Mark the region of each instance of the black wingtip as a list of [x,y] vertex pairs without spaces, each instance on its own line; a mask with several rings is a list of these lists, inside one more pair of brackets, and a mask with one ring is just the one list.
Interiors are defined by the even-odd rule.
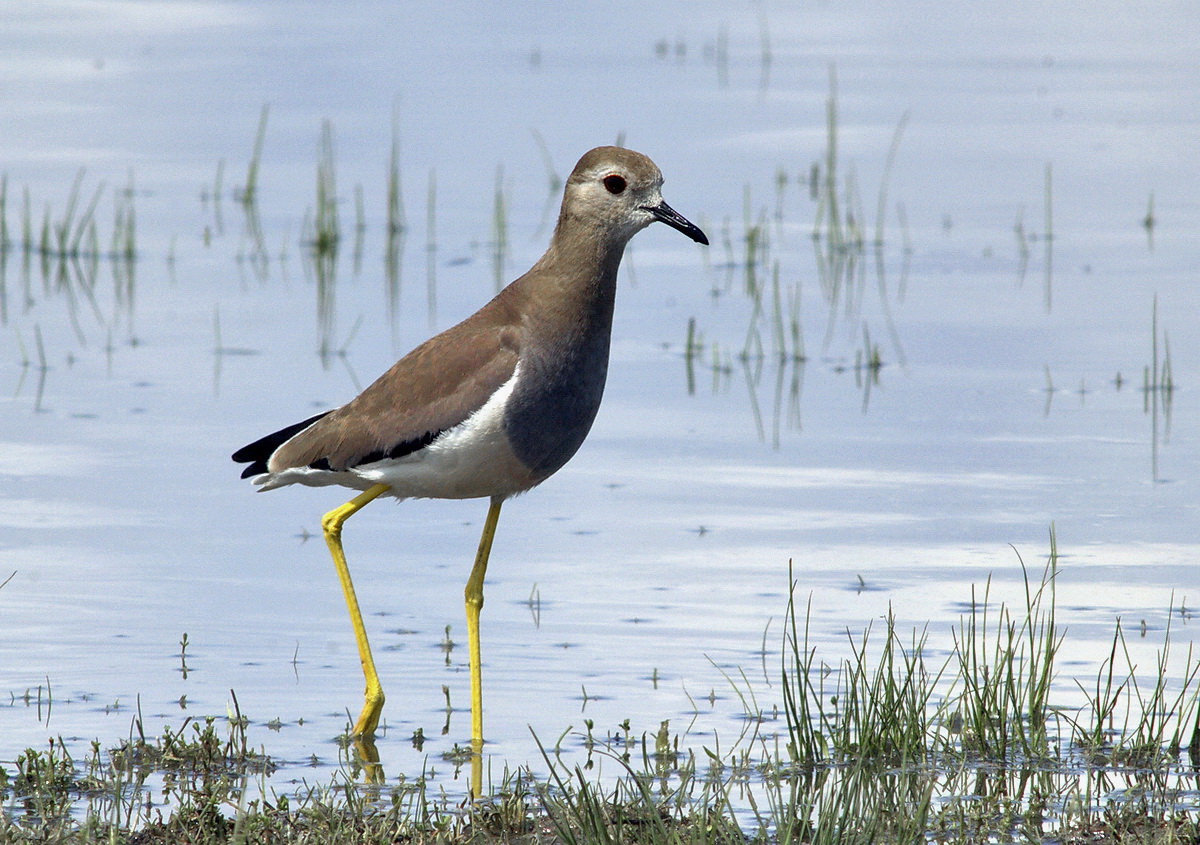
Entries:
[[244,479],[268,472],[267,463],[270,457],[281,445],[331,412],[326,411],[267,435],[239,449],[232,454],[231,459],[237,463],[249,463],[240,476]]
[[239,477],[245,479],[268,472],[267,464],[263,461],[256,461],[246,466]]

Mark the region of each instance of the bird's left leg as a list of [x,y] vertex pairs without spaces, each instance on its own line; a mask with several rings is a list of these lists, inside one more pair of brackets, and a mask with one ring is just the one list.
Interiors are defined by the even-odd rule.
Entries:
[[475,755],[473,762],[473,792],[479,798],[480,780],[478,765],[483,742],[483,718],[480,635],[479,631],[480,613],[484,603],[483,586],[487,566],[503,499],[499,497],[492,497],[474,564],[464,592],[467,621],[470,675],[471,681],[472,744]]

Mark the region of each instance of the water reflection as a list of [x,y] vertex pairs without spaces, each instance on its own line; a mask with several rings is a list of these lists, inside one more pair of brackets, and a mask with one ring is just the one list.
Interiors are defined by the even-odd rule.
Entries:
[[1047,313],[1052,310],[1053,294],[1053,244],[1054,240],[1053,225],[1053,189],[1052,166],[1048,161],[1045,166],[1044,185],[1044,229],[1042,237],[1044,253],[1044,306]]
[[398,319],[402,286],[403,259],[407,228],[401,177],[398,111],[393,114],[392,140],[389,161],[387,185],[384,264],[385,295],[393,345],[397,344],[399,327]]
[[438,248],[437,243],[436,216],[437,184],[435,170],[431,169],[429,173],[427,193],[426,212],[426,242],[425,246],[426,262],[428,325],[430,329],[435,329],[437,321],[437,286],[436,273]]
[[[539,217],[539,221],[532,239],[538,242],[542,240],[548,226],[554,225],[556,221],[555,214],[560,205],[563,186],[563,180],[554,166],[551,154],[541,133],[533,128],[532,135],[538,148],[546,175],[547,183],[547,195],[544,201]],[[707,251],[703,252],[707,257]]]
[[[758,438],[762,442],[768,442],[777,450],[781,445],[781,435],[784,428],[797,431],[801,429],[801,396],[806,362],[802,359],[780,359],[748,358],[742,357],[739,361]],[[770,432],[769,437],[759,398],[759,390],[764,381],[772,386],[770,409]],[[774,376],[768,380],[764,377],[769,369]]]
[[[50,365],[42,325],[66,325],[77,347],[86,347],[97,329],[103,335],[110,365],[114,334],[123,331],[127,345],[138,345],[134,319],[137,301],[137,267],[139,256],[133,175],[124,189],[113,191],[113,224],[107,236],[102,235],[97,210],[107,190],[103,180],[96,185],[85,204],[82,200],[86,170],[78,169],[59,218],[47,202],[39,230],[34,223],[30,188],[23,188],[20,241],[10,238],[7,215],[8,177],[0,178],[0,325],[6,325],[18,315],[31,335],[32,349],[27,345],[20,325],[16,329],[21,371],[14,393],[19,396],[31,371],[37,374],[33,409],[40,412]],[[13,309],[8,290],[9,255],[20,252],[19,308]],[[112,276],[111,295],[102,294],[100,281],[101,269],[106,265]],[[75,352],[66,353],[68,365],[75,361]],[[63,313],[54,310],[60,303]]]
[[1159,457],[1160,435],[1163,443],[1168,442],[1170,436],[1174,387],[1169,343],[1165,331],[1163,335],[1163,346],[1160,360],[1158,304],[1157,294],[1153,300],[1152,323],[1152,347],[1151,364],[1145,367],[1143,381],[1143,411],[1150,416],[1151,432],[1151,477],[1154,482],[1163,481],[1159,473]]
[[[240,244],[237,251],[238,268],[248,263],[259,282],[268,279],[269,259],[259,209],[259,186],[258,181],[270,107],[264,105],[261,110],[259,123],[244,184],[234,190],[234,199],[241,207],[243,214],[243,227]],[[220,169],[218,169],[217,187],[220,182]]]

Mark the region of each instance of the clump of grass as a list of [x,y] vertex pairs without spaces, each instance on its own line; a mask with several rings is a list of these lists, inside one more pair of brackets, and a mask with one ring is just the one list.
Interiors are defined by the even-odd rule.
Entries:
[[[893,619],[888,616],[878,658],[868,661],[869,629],[851,647],[852,655],[835,674],[817,665],[806,626],[799,623],[794,595],[788,604],[784,702],[788,731],[787,757],[802,769],[852,758],[896,765],[933,758],[1000,765],[1033,765],[1092,750],[1097,744],[1114,743],[1139,751],[1122,753],[1145,758],[1145,747],[1176,755],[1185,744],[1192,717],[1196,714],[1198,661],[1188,652],[1182,674],[1171,679],[1169,629],[1148,693],[1133,680],[1135,666],[1118,623],[1112,653],[1097,678],[1097,692],[1069,724],[1071,731],[1064,737],[1050,730],[1050,723],[1063,709],[1050,704],[1057,657],[1065,636],[1056,623],[1055,589],[1058,567],[1057,541],[1052,530],[1049,559],[1040,579],[1033,579],[1021,560],[1026,600],[1018,613],[1004,605],[991,609],[989,581],[980,597],[972,590],[970,606],[953,633],[954,651],[942,665],[927,666],[924,654],[926,634],[915,635],[907,646],[898,637]],[[1115,732],[1112,717],[1118,702],[1130,713],[1122,729]],[[1126,680],[1113,686],[1114,664],[1124,655]]]
[[1167,765],[1186,748],[1195,764],[1200,763],[1200,720],[1194,726],[1179,716],[1195,710],[1195,701],[1188,698],[1200,672],[1200,665],[1193,662],[1189,651],[1182,678],[1171,678],[1171,613],[1168,618],[1162,646],[1148,687],[1144,689],[1134,670],[1136,664],[1129,651],[1122,625],[1117,623],[1109,656],[1104,662],[1091,689],[1076,681],[1088,702],[1071,721],[1076,744],[1092,764],[1153,769]]
[[994,632],[989,626],[990,577],[980,601],[972,589],[970,613],[963,617],[955,634],[954,661],[957,665],[952,703],[941,719],[954,727],[961,751],[971,759],[990,761],[1018,761],[1029,766],[1053,756],[1047,724],[1049,695],[1054,673],[1054,659],[1063,641],[1055,626],[1054,585],[1057,569],[1057,552],[1052,531],[1050,557],[1040,583],[1033,585],[1022,560],[1026,601],[1023,613],[1015,616],[1009,607],[1001,605],[996,615]]

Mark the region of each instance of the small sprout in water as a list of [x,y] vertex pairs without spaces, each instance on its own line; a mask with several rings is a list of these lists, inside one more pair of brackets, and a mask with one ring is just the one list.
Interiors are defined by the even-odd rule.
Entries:
[[184,631],[180,643],[181,650],[179,655],[181,663],[180,671],[184,680],[188,678],[189,668],[186,662],[186,650],[189,643],[188,636]]
[[470,748],[461,746],[456,743],[451,749],[443,752],[442,757],[445,761],[459,766],[466,762],[470,761],[473,753]]
[[663,720],[656,735],[655,744],[655,755],[661,763],[668,765],[673,765],[676,760],[676,753],[672,746],[671,738],[669,728],[669,720]]

